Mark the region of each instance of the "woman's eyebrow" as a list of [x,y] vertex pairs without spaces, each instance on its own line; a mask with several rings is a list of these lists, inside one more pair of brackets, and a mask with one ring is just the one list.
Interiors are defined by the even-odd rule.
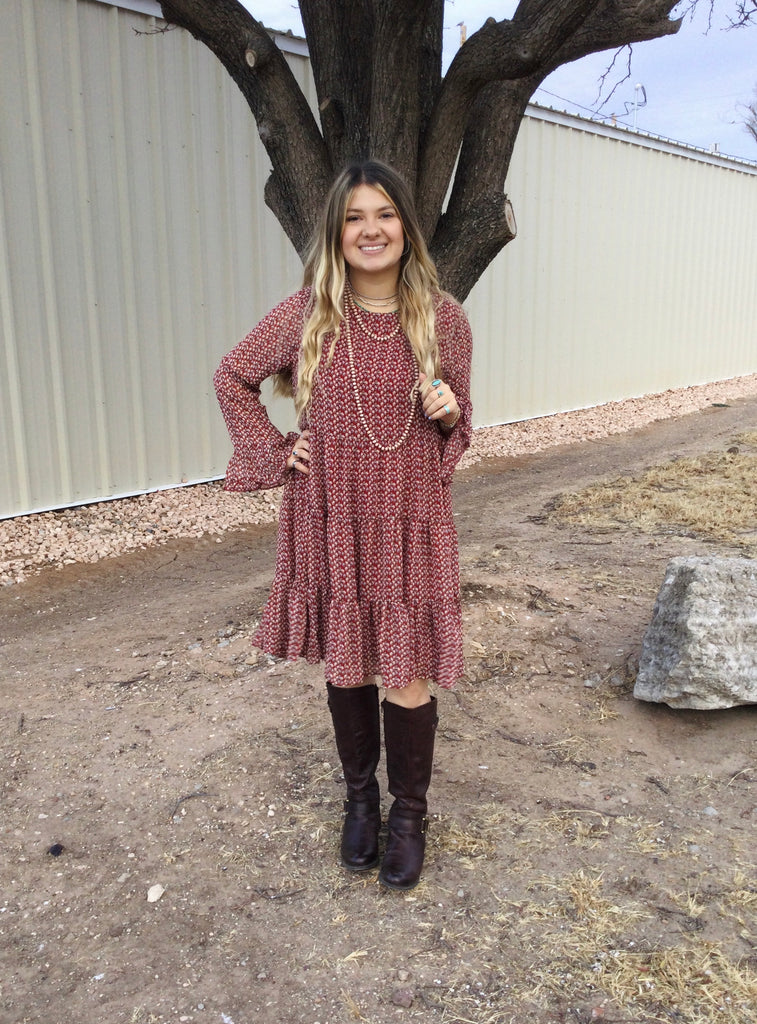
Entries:
[[[383,212],[386,210],[394,211],[395,210],[394,206],[390,204],[387,204],[383,206],[378,208],[375,212]],[[352,207],[348,207],[346,213],[362,213],[364,212],[363,208]]]

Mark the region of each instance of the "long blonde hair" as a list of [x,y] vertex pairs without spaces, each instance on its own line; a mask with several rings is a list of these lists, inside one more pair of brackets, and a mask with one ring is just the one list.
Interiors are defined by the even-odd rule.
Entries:
[[[403,227],[405,242],[398,285],[398,310],[400,322],[420,368],[429,378],[437,375],[439,352],[435,329],[435,307],[441,295],[436,271],[420,229],[409,189],[401,177],[391,167],[378,161],[369,160],[353,164],[340,173],[331,188],[305,261],[304,285],[312,288],[301,343],[295,406],[299,418],[308,409],[322,356],[324,340],[332,334],[328,363],[332,357],[344,317],[344,293],[347,271],[341,243],[347,209],[354,189],[361,185],[371,186],[383,193],[395,208]],[[277,374],[274,387],[278,393],[292,394],[291,379]]]

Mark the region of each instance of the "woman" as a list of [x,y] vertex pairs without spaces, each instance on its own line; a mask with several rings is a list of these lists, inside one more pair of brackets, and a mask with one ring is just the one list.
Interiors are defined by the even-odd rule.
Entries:
[[[460,305],[441,292],[406,186],[393,169],[373,160],[347,167],[332,187],[306,263],[304,288],[280,304],[223,360],[213,380],[234,447],[225,488],[242,491],[285,484],[280,514],[275,577],[254,643],[271,655],[325,662],[328,701],[347,788],[341,847],[342,865],[357,872],[379,863],[380,795],[375,773],[380,753],[378,683],[384,688],[383,717],[389,791],[395,798],[388,817],[388,839],[379,878],[389,888],[409,889],[418,883],[423,864],[437,708],[428,680],[449,689],[462,674],[462,640],[456,536],[449,497],[453,469],[470,441],[470,329]],[[259,399],[261,381],[272,375],[293,394],[301,430],[283,436],[271,424]]]

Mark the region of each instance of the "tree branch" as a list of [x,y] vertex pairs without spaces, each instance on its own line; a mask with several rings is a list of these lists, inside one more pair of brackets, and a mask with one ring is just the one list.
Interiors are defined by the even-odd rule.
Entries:
[[159,0],[165,20],[184,28],[214,52],[241,90],[256,120],[259,134],[274,167],[265,188],[266,202],[277,217],[299,254],[304,253],[330,182],[332,170],[327,151],[313,114],[283,55],[264,28],[237,0]]
[[676,32],[681,21],[671,21],[668,16],[675,4],[670,0],[569,0],[561,4],[548,0],[521,0],[512,20],[497,23],[491,19],[460,48],[447,73],[424,137],[419,174],[420,219],[427,237],[433,234],[475,96],[490,83],[498,81],[535,80],[537,84],[558,66],[591,53]]
[[433,0],[375,0],[375,32],[373,49],[372,88],[370,111],[370,138],[371,154],[379,157],[397,169],[414,189],[416,182],[419,140],[421,129],[421,89],[426,28],[431,11],[439,18],[440,3]]
[[441,79],[441,48],[444,0],[358,0],[346,3],[325,3],[321,0],[301,0],[300,8],[308,40],[321,117],[321,123],[332,164],[336,168],[355,158],[378,157],[393,165],[414,186],[418,154],[418,140],[423,120],[427,117]]
[[445,287],[462,302],[484,270],[504,246],[515,237],[513,211],[503,189],[520,123],[529,100],[541,77],[537,75],[517,82],[494,83],[483,89],[475,100],[460,152],[454,184],[446,211],[440,220],[431,244],[431,250]]
[[[326,2],[322,0],[300,0],[299,7],[308,43],[310,61],[318,99],[323,135],[328,151],[332,169],[342,168],[349,160],[369,155],[369,124],[367,115],[371,92],[371,64],[368,55],[371,51],[374,31],[371,0],[354,0],[346,4]],[[350,43],[357,38],[362,42],[359,47]]]

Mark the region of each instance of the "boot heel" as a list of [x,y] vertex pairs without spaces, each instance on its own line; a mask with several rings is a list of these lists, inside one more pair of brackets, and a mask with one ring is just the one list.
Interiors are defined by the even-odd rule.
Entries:
[[425,856],[425,844],[429,821],[426,816],[419,820],[416,816],[405,815],[400,811],[393,814],[390,812],[387,846],[379,876],[380,883],[389,888],[402,891],[414,888],[420,880]]

